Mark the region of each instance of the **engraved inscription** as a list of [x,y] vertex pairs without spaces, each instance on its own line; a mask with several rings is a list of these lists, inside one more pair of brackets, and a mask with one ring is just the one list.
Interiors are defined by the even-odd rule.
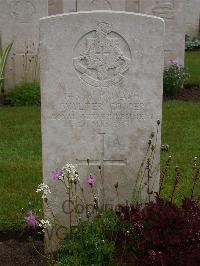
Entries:
[[157,2],[156,0],[156,4],[155,6],[152,10],[153,15],[164,18],[165,19],[174,19],[174,11],[175,13],[174,6],[174,1],[172,0],[169,1],[169,0],[162,1],[158,0]]
[[66,120],[68,126],[85,127],[90,127],[105,128],[109,126],[111,122],[114,127],[118,127],[133,126],[133,121],[142,121],[146,120],[153,119],[153,115],[150,111],[151,107],[151,102],[144,101],[138,97],[137,93],[129,90],[129,92],[116,90],[115,92],[113,87],[110,94],[105,94],[103,90],[100,94],[87,95],[81,95],[71,92],[65,93],[64,101],[62,101],[56,111],[52,112],[51,119],[56,120]]
[[90,0],[90,1],[89,5],[91,10],[96,10],[94,9],[98,10],[102,10],[100,9],[105,10],[109,9],[111,10],[112,8],[111,3],[107,0]]
[[[130,64],[130,49],[128,49],[128,56],[125,56],[120,46],[121,42],[119,35],[113,32],[110,24],[104,22],[100,22],[97,26],[95,31],[88,34],[78,42],[81,42],[76,45],[75,54],[79,55],[75,57],[73,59],[74,66],[80,78],[90,85],[97,87],[106,87],[117,84],[124,78],[124,74],[129,70]],[[128,46],[123,38],[123,48]]]
[[18,0],[16,1],[12,1],[11,4],[11,11],[13,16],[18,20],[22,22],[28,22],[33,16],[36,12],[36,11],[35,7],[31,1],[23,0]]

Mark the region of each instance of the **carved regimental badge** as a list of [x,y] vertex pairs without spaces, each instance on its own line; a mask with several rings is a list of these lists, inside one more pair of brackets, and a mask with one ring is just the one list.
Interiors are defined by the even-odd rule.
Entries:
[[126,41],[117,33],[112,31],[112,26],[107,23],[103,22],[98,24],[95,31],[91,31],[80,39],[76,46],[74,50],[75,56],[73,59],[74,66],[80,78],[88,84],[96,87],[101,86],[105,87],[114,85],[120,82],[124,77],[125,73],[129,70],[130,62],[131,55],[129,47]]

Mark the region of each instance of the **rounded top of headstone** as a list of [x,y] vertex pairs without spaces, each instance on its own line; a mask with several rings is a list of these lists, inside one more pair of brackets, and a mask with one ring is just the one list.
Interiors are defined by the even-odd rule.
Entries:
[[[164,25],[164,19],[160,17],[158,17],[154,15],[131,12],[129,12],[110,10],[94,10],[90,11],[83,11],[66,13],[58,14],[44,17],[40,18],[40,23],[47,22],[47,23],[52,21],[53,24],[57,19],[59,21],[66,18],[75,17],[87,16],[91,18],[93,16],[100,16],[104,15],[112,17],[119,16],[125,16],[131,18],[137,18],[153,20],[158,22],[158,24],[160,20]],[[105,28],[108,26],[101,25],[100,27]],[[108,34],[110,33],[109,31]]]

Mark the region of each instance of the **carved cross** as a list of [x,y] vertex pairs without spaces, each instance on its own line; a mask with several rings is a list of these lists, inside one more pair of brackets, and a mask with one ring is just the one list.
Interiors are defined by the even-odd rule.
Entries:
[[[127,160],[126,159],[110,160],[105,159],[105,133],[99,133],[99,134],[101,138],[101,151],[100,160],[92,159],[88,158],[89,160],[89,164],[95,166],[101,166],[102,177],[104,178],[104,167],[107,166],[126,166],[127,162]],[[88,165],[86,158],[85,160],[76,159],[78,165]]]

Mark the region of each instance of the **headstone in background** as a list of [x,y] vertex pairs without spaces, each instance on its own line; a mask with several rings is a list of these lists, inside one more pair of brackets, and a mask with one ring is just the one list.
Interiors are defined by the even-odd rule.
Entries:
[[139,12],[139,0],[126,0],[126,11],[131,12]]
[[175,0],[139,0],[139,12],[141,13],[148,14],[160,17],[164,19],[165,23],[165,65],[167,65],[170,60],[177,60],[180,64],[184,65],[185,43],[185,18],[184,14],[185,10],[185,1]]
[[185,16],[186,28],[186,34],[192,37],[198,36],[198,35],[200,31],[200,0],[186,0]]
[[62,0],[63,4],[63,13],[77,12],[77,0]]
[[58,14],[63,13],[63,7],[62,0],[48,0],[48,15],[54,15]]
[[[148,139],[152,132],[156,132],[157,124],[157,119],[161,119],[162,109],[162,86],[164,51],[163,47],[164,31],[164,24],[162,19],[144,15],[121,12],[111,12],[96,11],[92,12],[82,12],[47,18],[41,20],[40,46],[41,66],[42,121],[43,157],[43,165],[44,183],[48,184],[52,191],[49,201],[59,222],[65,226],[69,225],[69,214],[63,213],[63,203],[66,198],[65,190],[51,178],[51,174],[54,169],[62,167],[66,162],[78,165],[78,171],[81,179],[89,175],[86,159],[90,159],[90,172],[100,180],[98,165],[101,165],[106,196],[105,203],[113,205],[116,199],[114,184],[119,182],[119,200],[124,203],[133,197],[133,189],[140,166],[146,152]],[[47,249],[51,250],[55,249],[59,241],[58,233],[53,228],[53,237],[46,237]],[[155,169],[159,169],[160,143],[160,132],[158,133],[155,161]],[[158,173],[154,173],[154,190],[158,189],[159,180]]]
[[44,17],[48,15],[48,0],[0,0],[0,8],[1,12],[0,17],[0,33],[3,47],[7,46],[10,42],[14,41],[13,47],[10,54],[7,65],[6,72],[5,88],[7,89],[14,84],[23,81],[34,80],[32,79],[38,78],[39,66],[38,55],[39,33],[39,18]]
[[125,11],[126,7],[126,0],[77,0],[77,11],[84,11],[101,10],[112,10]]

